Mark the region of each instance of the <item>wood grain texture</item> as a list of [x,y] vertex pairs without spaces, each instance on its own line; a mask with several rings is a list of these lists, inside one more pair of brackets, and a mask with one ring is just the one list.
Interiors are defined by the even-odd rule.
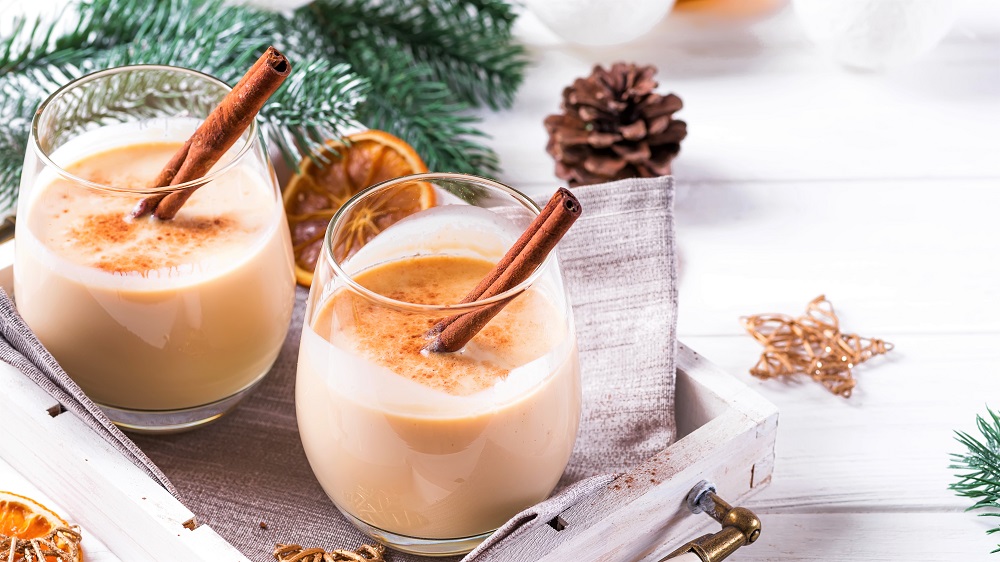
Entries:
[[541,120],[559,109],[562,89],[578,77],[588,75],[593,64],[627,60],[656,65],[661,89],[679,94],[685,106],[676,116],[689,124],[689,134],[673,167],[675,176],[683,183],[710,181],[743,184],[748,182],[879,179],[963,179],[1000,177],[1000,159],[994,158],[1000,145],[995,126],[1000,120],[1000,54],[1000,5],[989,0],[974,0],[943,43],[915,63],[883,74],[847,71],[826,59],[807,39],[790,8],[755,20],[708,18],[675,11],[647,35],[625,46],[590,48],[562,43],[529,13],[518,23],[517,34],[531,47],[533,62],[512,112],[481,112],[506,169],[501,177],[518,187],[558,186],[551,158],[545,151],[547,136]]
[[8,467],[22,476],[45,498],[58,498],[62,512],[69,521],[79,525],[87,536],[95,537],[120,559],[135,562],[176,560],[241,562],[248,560],[206,526],[197,527],[192,513],[72,414],[60,414],[57,404],[42,390],[11,366],[0,363],[0,424],[5,433],[0,442],[0,457]]
[[[983,533],[989,521],[961,511],[970,503],[949,493],[948,453],[958,451],[952,430],[973,430],[975,414],[1000,405],[1000,222],[995,218],[1000,196],[1000,2],[971,0],[963,17],[939,46],[912,65],[881,74],[848,72],[822,57],[806,38],[790,10],[751,21],[702,18],[675,12],[645,37],[626,46],[596,49],[566,45],[529,16],[519,23],[518,34],[530,45],[534,64],[511,112],[481,113],[506,170],[499,178],[538,197],[562,184],[545,149],[544,116],[558,111],[562,89],[597,63],[625,60],[658,65],[661,90],[678,93],[686,105],[676,116],[688,122],[690,132],[674,165],[680,272],[679,338],[777,404],[781,414],[772,484],[748,503],[764,518],[762,541],[735,554],[733,561],[789,561],[987,560],[998,540]],[[897,343],[897,351],[858,370],[859,387],[850,401],[835,397],[811,381],[787,384],[757,381],[746,374],[761,350],[740,328],[738,316],[762,312],[800,313],[808,301],[823,292],[832,300],[846,329]],[[792,259],[795,267],[778,269]]]
[[983,403],[1000,396],[1000,381],[993,366],[1000,364],[1000,340],[993,334],[941,335],[909,335],[881,334],[898,346],[890,355],[874,360],[855,371],[859,383],[854,395],[846,400],[833,395],[812,381],[759,381],[746,374],[760,352],[760,345],[746,337],[688,337],[689,342],[720,362],[725,369],[777,404],[782,418],[777,446],[777,460],[772,485],[750,503],[756,510],[774,514],[923,511],[936,513],[962,510],[970,503],[946,490],[953,472],[948,469],[949,453],[960,451],[952,430],[973,431],[975,413],[984,411]]
[[547,552],[538,562],[560,562],[568,560],[583,562],[655,562],[698,535],[710,520],[707,516],[691,514],[686,504],[687,493],[701,480],[711,481],[726,500],[737,504],[766,486],[771,477],[778,415],[774,405],[682,344],[677,356],[677,417],[679,426],[685,429],[678,441],[646,462],[615,479],[603,490],[571,507],[558,516],[563,528],[558,531],[546,524],[537,525],[506,542],[501,560],[534,560],[536,552]]
[[990,562],[989,552],[996,547],[996,541],[985,533],[988,521],[963,513],[942,513],[905,512],[901,513],[790,514],[768,516],[764,519],[761,537],[754,545],[742,549],[728,560],[734,562],[859,562]]
[[[970,0],[968,10],[942,44],[914,64],[882,75],[847,72],[823,58],[807,40],[790,11],[752,21],[721,21],[674,13],[642,39],[622,47],[593,49],[563,44],[529,15],[518,24],[517,36],[530,46],[533,63],[512,111],[479,113],[506,170],[497,178],[534,195],[544,195],[562,184],[545,149],[544,117],[558,110],[561,90],[595,63],[628,60],[659,66],[662,90],[678,93],[686,103],[678,117],[689,122],[690,134],[675,165],[681,276],[680,338],[778,405],[781,413],[773,482],[749,504],[763,515],[761,541],[735,554],[733,562],[986,561],[997,540],[984,534],[988,521],[960,511],[968,503],[948,493],[947,453],[956,450],[952,429],[970,430],[987,402],[1000,407],[1000,307],[1000,222],[994,218],[1000,205],[1000,2]],[[850,400],[839,399],[812,383],[761,383],[745,374],[760,350],[739,328],[739,315],[773,311],[796,313],[821,292],[833,300],[847,329],[892,340],[898,351],[858,372],[859,388]],[[807,239],[822,231],[832,233],[832,250],[820,251]],[[16,0],[0,0],[0,27],[6,22]],[[779,273],[774,267],[794,256],[798,264],[791,272]]]
[[[0,457],[0,489],[31,498],[51,509],[64,518],[72,519],[70,512],[64,508],[61,502],[54,500],[42,491]],[[82,544],[87,562],[122,562],[99,538],[84,530]],[[70,520],[71,524],[77,522]]]

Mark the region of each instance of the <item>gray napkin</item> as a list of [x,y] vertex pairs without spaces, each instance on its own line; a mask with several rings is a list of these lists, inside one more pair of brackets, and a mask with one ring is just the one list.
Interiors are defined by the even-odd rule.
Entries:
[[[503,560],[504,540],[548,521],[577,502],[604,487],[615,474],[632,467],[669,445],[676,435],[673,414],[676,307],[676,273],[672,209],[673,186],[671,177],[622,181],[575,189],[585,212],[559,245],[559,256],[576,318],[583,382],[584,409],[575,449],[556,496],[514,517],[478,549],[464,558],[464,562]],[[232,413],[208,427],[180,435],[124,437],[55,363],[22,322],[4,295],[0,299],[3,322],[0,358],[22,370],[74,414],[82,418],[130,459],[176,494],[199,517],[254,561],[269,561],[276,541],[327,548],[354,548],[371,540],[352,527],[328,500],[310,470],[298,437],[294,407],[294,378],[306,291],[299,289],[290,332],[273,369],[260,387]],[[419,557],[393,553],[395,562],[427,560]]]
[[71,412],[86,423],[91,429],[101,435],[127,458],[175,496],[179,494],[169,480],[127,436],[107,418],[103,411],[90,400],[73,380],[69,378],[49,352],[44,348],[16,310],[13,302],[4,290],[0,289],[0,360],[16,368],[55,399],[65,411]]

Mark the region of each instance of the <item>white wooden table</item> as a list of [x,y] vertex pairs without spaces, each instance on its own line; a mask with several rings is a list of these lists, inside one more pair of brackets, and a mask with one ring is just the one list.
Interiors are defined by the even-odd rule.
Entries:
[[[817,53],[788,9],[758,22],[701,20],[675,12],[645,37],[623,47],[591,48],[565,45],[528,14],[518,25],[518,36],[530,45],[534,63],[512,111],[483,115],[506,170],[499,178],[536,195],[560,185],[545,147],[544,116],[558,110],[562,88],[590,71],[592,64],[626,60],[657,65],[661,89],[681,95],[690,133],[673,168],[678,181],[677,215],[681,268],[679,332],[686,344],[733,373],[778,405],[781,412],[773,483],[750,504],[763,519],[762,540],[734,556],[742,561],[935,561],[988,560],[999,539],[985,534],[989,521],[962,511],[972,502],[949,493],[949,453],[960,451],[952,430],[973,430],[975,415],[1000,406],[1000,58],[1000,2],[974,1],[942,44],[914,64],[883,75],[846,71]],[[764,312],[800,313],[810,299],[825,293],[839,311],[844,329],[894,342],[897,350],[856,370],[859,385],[851,399],[838,398],[811,381],[788,384],[758,381],[747,374],[761,349],[739,326],[740,315]]]
[[[943,43],[917,63],[886,74],[853,74],[826,60],[811,45],[788,10],[757,20],[721,21],[674,13],[645,37],[626,46],[607,48],[573,47],[560,42],[528,14],[518,23],[518,37],[529,45],[535,62],[512,110],[482,115],[506,169],[500,179],[536,195],[560,186],[545,148],[544,116],[558,110],[561,89],[598,63],[626,60],[658,65],[661,88],[681,95],[690,133],[673,168],[678,181],[677,214],[681,267],[680,335],[684,342],[751,385],[781,409],[774,482],[750,504],[764,522],[761,540],[734,556],[741,561],[932,561],[987,560],[998,540],[984,534],[990,522],[961,511],[971,502],[949,493],[949,452],[960,451],[951,432],[974,429],[974,415],[1000,405],[1000,221],[996,219],[1000,187],[1000,1],[975,0]],[[859,386],[850,400],[835,397],[811,381],[788,384],[756,381],[746,373],[761,351],[737,323],[741,315],[762,312],[799,313],[808,301],[823,292],[834,302],[846,329],[895,342],[896,351],[857,370]],[[28,3],[0,0],[0,11],[11,15]]]

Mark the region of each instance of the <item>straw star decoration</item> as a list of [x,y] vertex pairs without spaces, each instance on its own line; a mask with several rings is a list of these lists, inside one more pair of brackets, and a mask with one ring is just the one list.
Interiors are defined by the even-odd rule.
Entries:
[[830,302],[822,295],[809,303],[803,316],[796,318],[782,314],[760,314],[741,318],[744,327],[765,349],[757,363],[749,372],[762,380],[806,374],[832,392],[848,399],[857,384],[852,371],[857,365],[877,355],[884,354],[893,349],[892,344],[876,338],[867,338],[854,334],[845,334],[840,329],[839,320]]
[[82,537],[78,526],[70,527],[59,527],[52,530],[47,536],[30,539],[22,539],[0,533],[0,560],[31,562],[57,561],[62,562],[74,562],[81,559],[80,554],[80,544]]

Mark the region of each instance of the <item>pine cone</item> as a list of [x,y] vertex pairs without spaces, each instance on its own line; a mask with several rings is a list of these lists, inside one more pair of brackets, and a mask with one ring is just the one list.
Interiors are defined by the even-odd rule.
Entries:
[[657,69],[653,66],[640,67],[633,64],[616,63],[608,70],[596,65],[590,77],[578,79],[563,91],[563,113],[546,117],[544,124],[550,136],[547,151],[556,159],[556,175],[569,182],[572,187],[632,177],[654,177],[670,174],[670,163],[680,150],[680,141],[686,137],[686,122],[672,119],[672,114],[682,108],[681,99],[673,94],[662,96],[653,92],[658,84],[653,78]]

